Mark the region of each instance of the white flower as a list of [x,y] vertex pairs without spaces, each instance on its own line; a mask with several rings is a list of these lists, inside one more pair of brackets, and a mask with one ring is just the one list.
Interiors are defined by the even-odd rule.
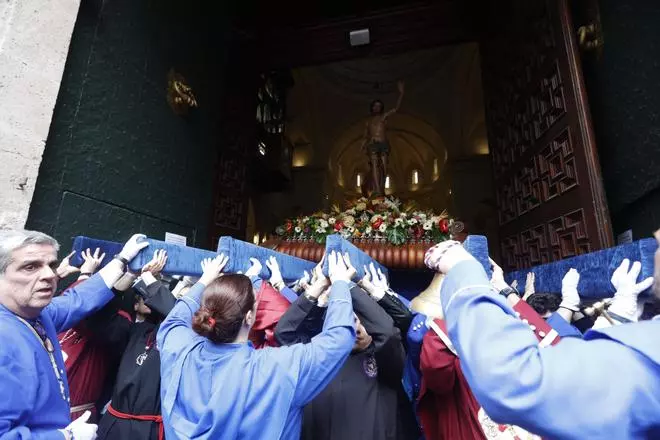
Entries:
[[364,222],[368,221],[369,220],[369,216],[365,213],[361,215],[360,220]]
[[414,225],[418,223],[417,219],[413,218],[410,218],[412,219],[407,220],[408,225]]
[[372,232],[372,228],[371,226],[367,226],[365,229],[365,234],[370,234]]
[[417,212],[417,216],[422,220],[425,220],[427,216],[426,213],[420,212],[418,214]]
[[405,219],[406,217],[407,219],[408,214],[404,212],[402,212],[401,214],[400,212],[400,217]]
[[379,228],[379,232],[383,233],[387,230],[387,226],[384,222],[383,224],[381,224]]
[[309,217],[308,216],[304,216],[306,217],[303,217],[302,221],[305,223],[307,223],[309,221]]
[[423,229],[429,231],[432,229],[433,225],[432,221],[428,221],[428,220],[423,223]]
[[355,209],[358,211],[364,211],[366,208],[366,203],[362,202],[356,204]]
[[316,233],[323,234],[321,233],[325,233],[325,229],[323,228],[316,228]]
[[383,217],[380,215],[376,214],[371,217],[370,222],[373,223],[377,221],[379,219]]
[[396,218],[394,222],[394,225],[398,227],[403,226],[404,222],[405,221],[401,218]]
[[295,231],[296,233],[300,233],[302,232],[302,228],[298,226],[295,227]]
[[329,225],[330,224],[334,224],[333,225],[336,223],[336,219],[334,217],[330,217],[328,220]]
[[344,213],[351,216],[354,216],[356,214],[356,210],[352,208],[348,210]]
[[355,218],[351,215],[345,215],[343,218],[343,224],[349,227],[354,225],[355,223]]
[[324,229],[328,227],[328,225],[329,225],[327,221],[323,219],[322,218],[319,222],[319,224],[320,228]]
[[350,226],[349,225],[348,230],[351,234],[355,232],[355,228],[353,226]]

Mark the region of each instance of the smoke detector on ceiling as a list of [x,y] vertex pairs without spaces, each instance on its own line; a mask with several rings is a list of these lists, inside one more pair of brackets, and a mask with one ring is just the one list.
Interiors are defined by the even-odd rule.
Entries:
[[370,43],[370,33],[369,29],[362,29],[358,30],[352,31],[349,34],[349,38],[351,46],[355,47],[356,46],[361,46],[366,45]]

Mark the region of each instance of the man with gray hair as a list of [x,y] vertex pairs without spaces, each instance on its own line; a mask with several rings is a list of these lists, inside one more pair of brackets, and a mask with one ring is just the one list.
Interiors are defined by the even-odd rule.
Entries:
[[0,401],[0,440],[21,439],[93,440],[96,436],[96,425],[86,423],[88,412],[72,423],[70,417],[68,385],[57,334],[70,328],[82,319],[104,306],[113,296],[111,288],[123,275],[127,265],[147,244],[139,234],[132,236],[118,255],[94,276],[53,299],[58,281],[56,273],[58,244],[54,238],[40,232],[23,230],[0,230],[0,334],[4,337],[0,349],[0,387],[2,394]]

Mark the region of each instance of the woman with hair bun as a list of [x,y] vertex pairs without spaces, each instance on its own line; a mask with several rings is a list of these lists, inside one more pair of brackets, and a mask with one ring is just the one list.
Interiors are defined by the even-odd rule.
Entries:
[[298,439],[300,435],[302,408],[325,388],[339,370],[350,353],[355,339],[353,312],[349,284],[354,272],[339,254],[329,255],[329,269],[332,285],[328,307],[322,332],[309,343],[277,348],[254,349],[248,341],[248,335],[255,318],[256,302],[250,278],[237,274],[220,276],[228,260],[224,255],[202,261],[203,276],[176,305],[161,326],[157,338],[161,351],[161,393],[163,421],[167,440],[180,439]]

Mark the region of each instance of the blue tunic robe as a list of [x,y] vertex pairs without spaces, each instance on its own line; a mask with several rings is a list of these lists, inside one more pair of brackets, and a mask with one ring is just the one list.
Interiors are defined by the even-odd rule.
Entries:
[[69,392],[65,369],[57,334],[72,327],[85,317],[104,306],[114,295],[99,275],[95,275],[86,281],[75,286],[54,299],[41,313],[39,319],[54,347],[54,357],[64,384],[66,401],[63,397],[49,355],[38,338],[26,324],[18,319],[14,313],[0,305],[0,332],[4,340],[0,346],[0,440],[34,439],[39,440],[62,440],[63,436],[58,430],[66,427],[70,422]]
[[300,435],[302,407],[319,394],[337,373],[352,350],[355,337],[353,310],[348,284],[344,282],[333,283],[322,333],[313,338],[310,343],[277,348],[254,349],[249,343],[233,344],[215,344],[194,332],[191,327],[192,316],[199,309],[204,286],[200,284],[193,286],[185,297],[179,300],[159,329],[157,340],[161,355],[161,397],[165,436],[168,440],[191,439],[237,440],[242,439],[298,439]]
[[463,370],[472,390],[485,411],[495,421],[517,425],[546,438],[561,439],[614,439],[619,440],[660,438],[660,345],[657,340],[660,330],[660,320],[621,325],[585,334],[585,339],[565,338],[555,346],[539,349],[538,340],[528,326],[515,317],[513,310],[492,289],[483,267],[477,262],[468,261],[457,264],[446,277],[440,292],[449,335],[460,357]]

